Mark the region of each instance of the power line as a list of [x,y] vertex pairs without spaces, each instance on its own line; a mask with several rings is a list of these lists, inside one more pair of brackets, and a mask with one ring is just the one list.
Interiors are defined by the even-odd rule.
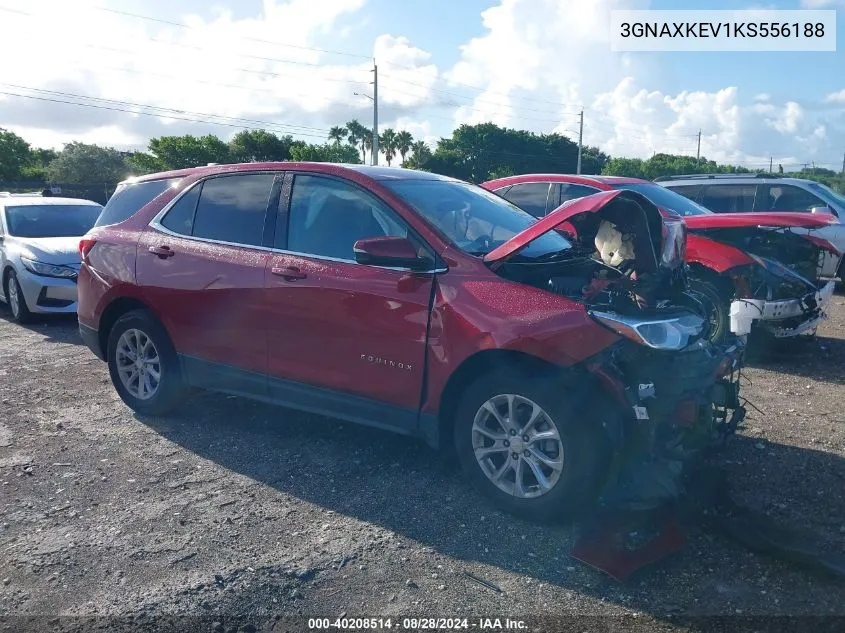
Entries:
[[317,135],[300,132],[294,132],[278,129],[268,126],[260,128],[255,126],[232,124],[223,122],[150,112],[139,111],[89,103],[82,103],[33,95],[29,95],[4,91],[0,91],[2,95],[77,106],[86,107],[103,110],[114,111],[159,118],[163,118],[215,125],[239,129],[264,130],[298,135],[307,137],[325,139],[325,135]]
[[282,124],[259,120],[204,113],[126,101],[103,98],[58,91],[36,88],[21,85],[4,83],[0,82],[3,86],[47,94],[127,106],[131,106],[172,113],[231,120],[280,127],[298,128],[311,131],[328,132],[326,128],[321,128],[291,124]]

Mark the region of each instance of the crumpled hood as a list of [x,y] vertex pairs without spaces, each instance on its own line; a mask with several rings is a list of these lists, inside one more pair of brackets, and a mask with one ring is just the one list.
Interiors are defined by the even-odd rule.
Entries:
[[14,244],[21,255],[45,263],[59,265],[74,265],[80,263],[78,248],[80,237],[23,238],[7,236],[7,246]]

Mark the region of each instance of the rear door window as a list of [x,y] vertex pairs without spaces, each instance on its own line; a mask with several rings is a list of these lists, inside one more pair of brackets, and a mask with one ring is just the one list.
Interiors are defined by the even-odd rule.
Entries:
[[273,173],[247,174],[217,177],[206,180],[203,184],[194,216],[192,235],[199,238],[245,245],[258,246],[262,244],[265,220],[275,177],[274,172]]
[[560,203],[594,194],[600,191],[599,189],[585,185],[568,183],[563,185],[563,189],[561,194]]
[[691,200],[695,202],[700,202],[699,198],[703,187],[700,185],[692,185],[690,186],[667,186],[666,188]]
[[536,217],[541,217],[545,215],[549,196],[550,183],[522,183],[513,186],[502,196],[507,200]]
[[119,186],[106,205],[95,223],[95,227],[115,224],[125,221],[169,188],[177,185],[180,179],[164,179],[133,183],[124,183]]
[[755,208],[756,211],[802,211],[809,212],[815,207],[823,207],[828,206],[822,199],[808,191],[792,185],[771,184],[773,185],[760,185]]
[[711,211],[719,213],[736,213],[749,212],[753,210],[757,185],[734,184],[720,185],[704,185],[700,204]]

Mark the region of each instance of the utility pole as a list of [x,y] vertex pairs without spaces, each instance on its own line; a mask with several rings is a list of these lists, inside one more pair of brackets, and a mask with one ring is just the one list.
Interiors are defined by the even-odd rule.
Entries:
[[696,162],[699,163],[700,161],[701,138],[702,133],[700,128],[698,134],[697,151]]
[[842,175],[845,176],[845,154],[843,154],[843,160]]
[[372,157],[372,165],[377,166],[378,164],[379,146],[378,141],[379,137],[378,124],[378,77],[377,66],[374,60],[373,74],[374,72],[374,80],[373,84],[374,88],[373,95],[373,124]]
[[770,174],[773,173],[773,157],[770,157],[770,165],[769,172]]
[[582,107],[580,114],[579,138],[578,145],[577,166],[576,170],[576,174],[580,175],[581,173],[582,156],[583,138],[583,128],[584,112]]

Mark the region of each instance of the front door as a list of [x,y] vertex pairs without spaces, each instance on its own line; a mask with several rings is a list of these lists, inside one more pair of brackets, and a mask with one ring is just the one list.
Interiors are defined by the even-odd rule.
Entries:
[[277,250],[268,262],[266,271],[270,389],[280,400],[305,399],[311,388],[321,389],[322,398],[307,400],[320,406],[310,408],[353,419],[363,417],[383,426],[398,427],[415,423],[423,383],[427,325],[434,275],[358,264],[354,259],[353,244],[359,239],[381,236],[408,236],[422,251],[428,248],[390,207],[367,191],[348,181],[323,175],[297,174],[293,180],[289,204],[280,203],[275,235]]
[[213,389],[266,392],[267,349],[264,310],[264,272],[271,252],[264,244],[268,206],[276,211],[279,187],[275,185],[275,173],[220,175],[198,183],[182,195],[170,209],[147,229],[139,242],[136,268],[137,280],[145,301],[163,322],[183,360],[191,381]]

